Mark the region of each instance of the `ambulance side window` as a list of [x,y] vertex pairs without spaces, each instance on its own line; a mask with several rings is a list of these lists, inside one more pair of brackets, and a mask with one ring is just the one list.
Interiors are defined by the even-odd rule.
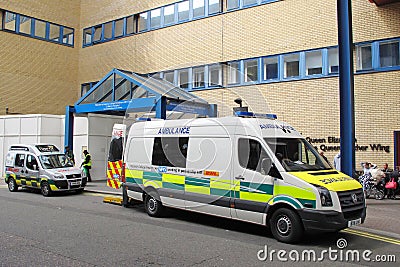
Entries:
[[259,172],[262,172],[261,164],[263,159],[269,157],[258,141],[251,139],[240,138],[238,144],[238,149],[239,163],[241,167],[251,170]]
[[25,154],[17,154],[16,157],[15,162],[15,166],[18,167],[24,167],[25,165],[24,160],[25,162]]
[[186,166],[187,150],[189,137],[155,137],[154,140],[153,150],[152,157],[152,165],[161,166],[178,167],[185,168]]
[[36,158],[32,155],[28,155],[27,158],[26,162],[26,166],[28,169],[35,170],[34,166],[36,166],[36,171],[38,167],[38,164]]

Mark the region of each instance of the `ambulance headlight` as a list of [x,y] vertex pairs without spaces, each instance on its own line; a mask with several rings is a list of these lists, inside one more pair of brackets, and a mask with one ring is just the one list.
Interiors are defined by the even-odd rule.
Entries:
[[54,174],[54,176],[52,176],[56,179],[64,179],[64,176],[63,175],[58,173],[59,174]]
[[332,200],[331,195],[328,189],[322,186],[316,185],[314,185],[318,190],[320,196],[321,204],[324,207],[329,207],[333,206],[333,204]]

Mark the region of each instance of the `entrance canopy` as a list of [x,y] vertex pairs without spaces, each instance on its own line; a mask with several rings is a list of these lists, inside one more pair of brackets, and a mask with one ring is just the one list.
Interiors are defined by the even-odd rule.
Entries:
[[217,113],[217,109],[215,104],[210,104],[203,99],[180,88],[164,80],[123,70],[113,69],[102,79],[96,84],[72,106],[66,107],[65,130],[65,145],[72,148],[73,132],[73,114],[84,114],[93,113],[124,116],[127,112],[132,113],[155,113],[155,118],[166,119],[166,114],[171,112],[188,113],[208,117],[216,117]]
[[[156,102],[165,97],[167,101],[166,110],[171,111],[183,112],[197,114],[205,116],[215,116],[215,105],[209,105],[208,102],[162,79],[150,77],[132,72],[117,69],[113,69],[89,91],[76,102],[74,108],[76,113],[96,113],[120,115],[124,115],[128,107],[130,111],[145,112],[156,111]],[[185,106],[185,110],[179,110],[180,104]]]

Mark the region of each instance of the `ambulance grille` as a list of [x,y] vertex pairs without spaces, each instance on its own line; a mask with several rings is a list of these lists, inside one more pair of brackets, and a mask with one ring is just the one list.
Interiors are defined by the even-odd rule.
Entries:
[[357,218],[361,217],[361,214],[363,210],[365,203],[364,194],[361,188],[356,190],[352,190],[348,191],[338,192],[338,195],[342,211],[345,219],[350,219]]
[[81,178],[81,174],[73,174],[69,175],[66,175],[67,179],[70,179]]

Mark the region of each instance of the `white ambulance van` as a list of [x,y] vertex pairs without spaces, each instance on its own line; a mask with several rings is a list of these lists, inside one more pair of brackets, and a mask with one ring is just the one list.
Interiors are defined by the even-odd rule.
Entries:
[[37,144],[31,145],[18,144],[11,145],[6,156],[5,165],[5,181],[8,185],[9,191],[13,192],[17,191],[19,187],[40,189],[43,196],[50,196],[53,192],[60,191],[73,191],[82,192],[87,182],[87,180],[80,168],[74,167],[73,163],[54,145],[50,144]]
[[305,231],[336,231],[362,223],[366,216],[366,207],[362,187],[358,181],[332,168],[306,140],[293,127],[276,119],[275,115],[269,114],[261,115],[248,112],[242,112],[235,117],[194,119],[190,120],[164,120],[139,122],[132,125],[126,138],[124,154],[124,180],[123,187],[131,199],[144,201],[145,210],[151,216],[161,216],[165,207],[171,207],[269,226],[274,237],[281,242],[293,243],[300,241]]

